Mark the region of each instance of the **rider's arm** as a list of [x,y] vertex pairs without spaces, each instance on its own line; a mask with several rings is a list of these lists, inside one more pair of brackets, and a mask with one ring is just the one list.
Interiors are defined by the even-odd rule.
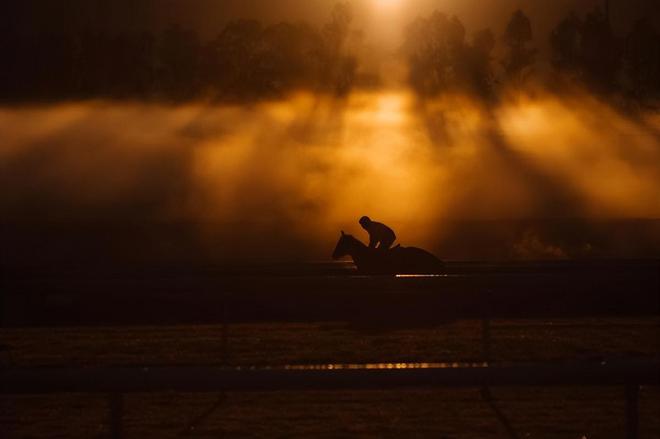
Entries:
[[373,234],[370,234],[369,248],[376,248],[377,243],[378,245],[379,240],[375,238]]

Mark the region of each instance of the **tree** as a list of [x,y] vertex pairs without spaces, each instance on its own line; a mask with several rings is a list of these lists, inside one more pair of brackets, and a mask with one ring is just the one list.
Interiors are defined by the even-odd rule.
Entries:
[[506,28],[504,36],[504,41],[508,48],[508,52],[503,61],[506,76],[512,81],[519,84],[523,82],[529,74],[535,62],[537,50],[527,46],[533,39],[533,35],[531,23],[529,19],[521,10],[517,10],[512,16]]
[[404,51],[408,58],[410,84],[420,95],[427,96],[452,89],[456,89],[476,94],[482,97],[489,97],[492,91],[493,75],[491,65],[491,53],[495,46],[495,40],[491,30],[484,30],[475,34],[470,43],[466,42],[466,29],[457,17],[449,17],[437,11],[427,18],[418,18],[406,28]]
[[494,77],[492,69],[492,58],[491,54],[495,47],[495,37],[490,29],[486,29],[476,33],[469,48],[469,55],[467,59],[467,71],[468,79],[473,91],[482,97],[487,98],[492,96]]
[[599,89],[610,89],[616,86],[618,72],[621,65],[621,46],[614,36],[609,20],[600,8],[596,8],[586,15],[582,28],[582,68],[584,77],[587,82]]
[[631,31],[626,38],[625,51],[624,57],[626,74],[631,84],[631,88],[636,95],[640,97],[650,93],[658,93],[660,89],[660,35],[654,28],[648,19],[641,19],[636,21]]
[[464,57],[465,43],[465,29],[461,22],[454,16],[451,20],[444,14],[436,11],[427,18],[419,18],[407,27],[404,45],[404,51],[408,57],[409,69],[409,79],[413,87],[422,95],[432,95],[455,85],[463,70],[461,61]]
[[323,27],[323,34],[328,45],[329,50],[337,54],[341,52],[348,39],[350,33],[350,29],[353,17],[352,9],[348,3],[338,3],[335,4],[331,13],[331,20]]
[[305,85],[310,86],[317,85],[317,77],[320,72],[318,55],[321,49],[322,41],[317,32],[303,24],[297,24],[281,23],[267,28],[263,34],[263,42],[261,46],[260,65],[260,72],[263,77],[264,90],[269,93],[278,93],[284,90]]
[[263,27],[259,21],[240,19],[229,22],[211,44],[210,48],[212,64],[209,68],[209,72],[214,77],[210,79],[223,94],[237,95],[255,94],[258,71],[257,67],[259,54],[262,43]]
[[351,55],[347,48],[352,32],[351,25],[353,16],[351,6],[347,3],[337,3],[332,10],[330,21],[323,27],[323,34],[325,45],[324,56],[326,67],[326,75],[323,82],[327,83],[333,87],[336,94],[341,95],[346,94],[351,88],[354,81],[357,69],[357,61],[355,57]]
[[[601,91],[609,90],[617,86],[621,65],[622,45],[615,37],[607,16],[600,8],[596,8],[582,19],[574,13],[565,18],[555,27],[550,36],[550,40],[552,51],[552,63],[557,71],[579,80],[589,87]],[[642,34],[645,30],[639,29],[641,33],[631,37],[631,47],[638,46],[646,38]],[[638,50],[632,49],[633,53]]]
[[552,64],[558,70],[576,75],[579,75],[582,67],[582,44],[583,22],[573,11],[569,16],[563,19],[552,31],[550,37],[550,41],[552,52]]
[[178,99],[187,99],[193,97],[199,90],[199,56],[201,47],[198,36],[195,31],[184,29],[177,25],[172,25],[163,32],[160,39],[159,52],[159,77],[161,89],[167,97]]

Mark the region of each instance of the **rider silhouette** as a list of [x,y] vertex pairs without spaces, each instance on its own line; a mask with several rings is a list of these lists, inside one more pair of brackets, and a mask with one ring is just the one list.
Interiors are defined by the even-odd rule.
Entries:
[[383,250],[389,250],[396,239],[396,236],[393,230],[387,226],[381,223],[373,221],[368,216],[363,216],[359,221],[360,225],[369,233],[369,248]]

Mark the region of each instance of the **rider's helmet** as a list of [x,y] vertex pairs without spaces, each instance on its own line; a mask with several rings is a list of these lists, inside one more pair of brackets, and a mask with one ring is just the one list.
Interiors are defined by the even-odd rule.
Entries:
[[368,216],[364,216],[360,218],[359,222],[362,227],[366,229],[371,223],[372,222],[370,218]]

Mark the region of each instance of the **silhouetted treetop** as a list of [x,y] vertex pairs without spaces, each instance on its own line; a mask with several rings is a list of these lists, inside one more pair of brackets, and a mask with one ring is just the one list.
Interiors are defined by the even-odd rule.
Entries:
[[503,39],[507,47],[507,52],[502,62],[507,78],[514,83],[519,84],[523,82],[530,73],[536,59],[537,50],[528,46],[533,40],[533,35],[532,26],[530,20],[521,10],[517,10],[513,14],[506,28]]
[[420,95],[429,96],[452,89],[457,89],[477,94],[483,97],[488,97],[492,91],[493,78],[491,53],[495,46],[495,38],[490,30],[484,30],[476,33],[470,42],[466,41],[467,32],[462,22],[456,17],[450,17],[435,10],[428,18],[418,18],[407,27],[403,49],[408,59],[409,73],[409,82]]
[[596,8],[582,18],[573,13],[561,21],[551,33],[552,63],[557,71],[584,84],[597,91],[610,91],[622,88],[632,88],[639,96],[641,90],[653,90],[651,77],[657,78],[657,67],[660,57],[657,49],[659,41],[651,25],[644,24],[644,20],[637,21],[631,32],[625,39],[619,38],[615,35],[607,16],[600,8]]
[[582,40],[583,24],[581,19],[573,12],[561,21],[550,34],[550,42],[553,53],[551,61],[555,68],[569,72],[577,73],[580,68],[582,60]]
[[331,13],[331,19],[323,28],[323,34],[328,44],[328,48],[333,51],[340,51],[343,46],[346,42],[350,33],[353,16],[352,9],[348,3],[337,3],[334,7]]
[[522,47],[533,40],[533,35],[531,23],[529,19],[521,9],[514,12],[506,28],[504,35],[504,40],[507,45],[513,47]]
[[624,56],[625,69],[632,91],[636,96],[640,97],[650,94],[656,95],[660,94],[660,33],[656,30],[648,19],[644,18],[636,21],[631,31],[625,39]]

